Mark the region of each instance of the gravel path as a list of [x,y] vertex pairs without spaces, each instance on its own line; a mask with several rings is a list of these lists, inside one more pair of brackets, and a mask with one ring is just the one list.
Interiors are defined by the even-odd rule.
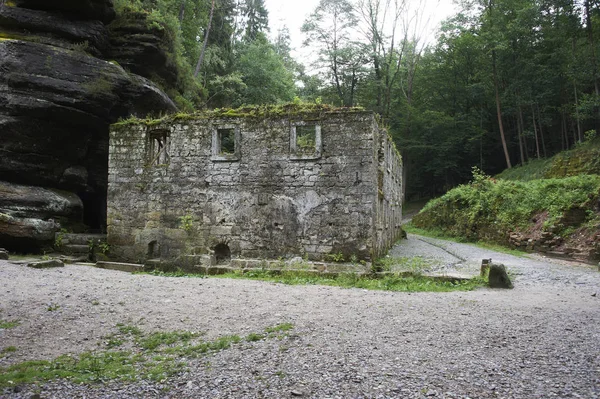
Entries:
[[[295,326],[286,338],[240,343],[224,351],[190,362],[188,371],[161,384],[146,381],[130,384],[112,382],[88,386],[59,381],[41,385],[41,398],[276,398],[297,397],[332,398],[600,398],[600,272],[589,266],[540,259],[518,258],[470,246],[410,236],[420,242],[412,255],[441,257],[440,263],[459,260],[467,268],[474,268],[485,257],[504,263],[516,277],[515,290],[482,289],[471,292],[439,293],[398,293],[316,286],[294,286],[243,280],[153,277],[71,265],[59,269],[37,270],[0,261],[0,319],[22,321],[16,328],[0,330],[0,347],[15,346],[18,350],[0,359],[0,367],[30,359],[50,359],[65,353],[76,353],[97,348],[107,334],[116,332],[116,323],[133,324],[147,332],[182,330],[205,332],[209,339],[228,334],[246,335],[287,321]],[[0,398],[31,398],[31,386],[19,392],[0,390]],[[50,305],[60,306],[52,312],[47,310]]]

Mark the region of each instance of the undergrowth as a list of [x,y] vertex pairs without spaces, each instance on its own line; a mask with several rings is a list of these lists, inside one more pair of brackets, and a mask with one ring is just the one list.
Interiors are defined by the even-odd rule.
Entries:
[[569,150],[563,151],[552,157],[547,159],[534,159],[522,166],[518,166],[505,170],[495,177],[499,179],[510,180],[529,181],[538,179],[559,178],[588,174],[600,174],[600,138],[591,138]]
[[524,182],[495,179],[485,175],[474,167],[473,182],[459,186],[451,190],[441,197],[430,201],[419,214],[413,218],[412,223],[415,227],[428,230],[435,229],[446,235],[465,238],[470,241],[482,240],[487,242],[506,243],[508,232],[518,229],[525,229],[532,223],[531,218],[540,212],[547,212],[547,217],[543,226],[544,230],[551,231],[557,234],[571,226],[566,226],[563,220],[569,211],[582,211],[586,213],[586,222],[595,219],[594,207],[598,200],[600,191],[600,175],[583,175],[557,179],[543,179]]
[[[117,325],[116,332],[104,338],[107,350],[88,352],[77,355],[62,355],[53,360],[26,361],[6,367],[0,367],[0,387],[11,387],[23,384],[36,384],[46,381],[58,379],[66,379],[73,383],[86,383],[103,382],[111,380],[132,381],[147,379],[154,381],[163,381],[185,370],[187,366],[187,361],[215,352],[225,350],[243,341],[251,342],[263,339],[284,338],[294,326],[290,322],[265,328],[262,333],[252,333],[244,338],[237,335],[228,335],[207,341],[201,339],[202,334],[194,332],[182,331],[143,333],[137,326]],[[118,350],[118,348],[127,345],[127,349]]]

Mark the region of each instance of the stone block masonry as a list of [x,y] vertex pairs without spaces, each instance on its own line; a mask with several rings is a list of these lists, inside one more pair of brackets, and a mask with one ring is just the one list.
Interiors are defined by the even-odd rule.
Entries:
[[316,112],[275,113],[258,117],[229,112],[173,117],[147,123],[140,121],[113,125],[110,135],[107,239],[113,255],[123,260],[142,262],[158,259],[168,262],[184,258],[213,259],[213,263],[226,263],[231,259],[274,259],[300,256],[312,260],[368,261],[380,256],[400,237],[402,166],[401,159],[386,131],[380,129],[372,112],[324,108]]

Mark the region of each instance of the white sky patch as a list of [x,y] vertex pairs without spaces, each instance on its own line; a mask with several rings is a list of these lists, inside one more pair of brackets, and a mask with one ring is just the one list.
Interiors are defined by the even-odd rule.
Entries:
[[[293,48],[292,55],[299,61],[309,66],[311,60],[315,59],[316,55],[311,52],[311,49],[302,47],[302,43],[305,38],[300,30],[302,25],[308,16],[312,13],[319,3],[319,0],[264,0],[269,13],[269,23],[271,30],[271,36],[274,37],[282,26],[287,26],[290,32],[292,47]],[[425,3],[424,14],[422,19],[424,25],[426,21],[428,25],[418,28],[427,44],[433,44],[441,22],[456,12],[456,8],[452,0],[421,0]],[[415,9],[422,2],[418,0],[407,0],[410,8]]]

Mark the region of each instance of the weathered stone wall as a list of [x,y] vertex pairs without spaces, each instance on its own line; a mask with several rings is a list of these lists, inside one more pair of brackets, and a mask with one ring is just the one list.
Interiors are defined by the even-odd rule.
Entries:
[[[108,207],[108,239],[112,254],[125,259],[143,261],[151,258],[172,259],[182,255],[200,255],[215,251],[217,257],[226,256],[226,245],[234,258],[270,258],[304,256],[313,259],[367,260],[385,251],[399,235],[401,166],[386,133],[380,132],[372,114],[367,112],[333,113],[293,117],[196,119],[180,122],[164,122],[151,126],[140,124],[112,126],[110,143]],[[316,150],[307,154],[296,149],[295,126],[316,126]],[[229,155],[220,153],[217,129],[235,129],[235,151]],[[166,151],[156,150],[163,145]]]
[[380,144],[378,156],[378,197],[376,210],[374,240],[374,256],[377,257],[384,255],[391,246],[400,238],[402,217],[402,159],[386,130],[380,130]]

